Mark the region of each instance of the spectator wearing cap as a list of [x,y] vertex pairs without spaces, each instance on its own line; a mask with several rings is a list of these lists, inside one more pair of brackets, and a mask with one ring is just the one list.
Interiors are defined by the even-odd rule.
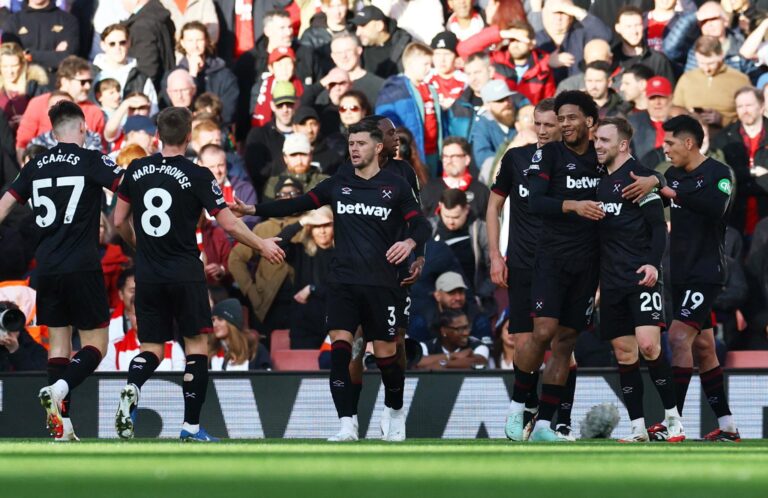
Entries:
[[251,127],[263,126],[271,121],[272,117],[271,101],[274,84],[279,81],[289,82],[294,86],[297,97],[301,97],[304,91],[304,86],[300,80],[295,74],[296,58],[294,51],[290,48],[281,47],[274,50],[269,54],[268,63],[269,72],[262,74],[251,90],[251,100],[250,105],[252,110]]
[[613,82],[610,65],[602,61],[596,61],[587,65],[584,73],[585,89],[595,102],[597,104],[600,118],[615,116],[620,114],[623,102],[619,94],[612,88]]
[[354,26],[349,20],[350,16],[348,0],[320,0],[320,11],[311,18],[309,27],[303,33],[300,40],[301,44],[312,48],[322,75],[326,73],[335,66],[331,52],[331,43],[334,36],[345,32],[354,33]]
[[435,88],[424,82],[429,73],[432,61],[432,48],[421,43],[413,42],[403,52],[404,73],[387,79],[376,102],[375,113],[390,118],[395,126],[405,126],[413,133],[415,145],[422,162],[428,166],[432,178],[436,177],[438,171],[439,153],[442,148],[443,126],[442,111],[439,104],[439,99]]
[[394,21],[399,28],[407,32],[413,40],[427,44],[439,33],[444,31],[444,23],[445,17],[441,0],[372,0],[371,4],[380,9],[386,16]]
[[673,82],[676,80],[672,64],[666,56],[656,50],[648,48],[644,39],[643,13],[641,9],[632,5],[621,7],[617,15],[614,27],[618,39],[612,48],[614,62],[624,71],[636,64],[642,64],[650,68],[655,75],[664,77]]
[[175,28],[169,11],[157,0],[122,0],[123,9],[132,14],[125,23],[128,28],[130,37],[130,47],[127,55],[136,59],[138,69],[150,78],[156,88],[160,88],[163,76],[173,69],[175,65]]
[[352,32],[343,32],[335,34],[330,44],[330,54],[335,66],[347,72],[349,77],[352,82],[352,89],[360,91],[364,93],[369,103],[375,102],[380,90],[384,83],[384,79],[363,68],[362,65],[362,59],[363,49],[357,36]]
[[482,31],[485,27],[485,22],[480,12],[476,9],[472,0],[446,0],[451,14],[447,20],[445,25],[447,30],[455,34],[458,40],[462,41],[466,40]]
[[271,370],[272,366],[269,354],[265,346],[261,345],[256,334],[251,331],[244,329],[244,319],[242,305],[237,299],[231,298],[218,302],[211,310],[213,330],[208,339],[208,351],[210,370],[217,371]]
[[469,141],[472,145],[474,159],[479,168],[483,170],[485,161],[494,157],[498,148],[506,141],[514,138],[516,131],[514,127],[515,121],[515,106],[512,100],[514,93],[508,86],[505,81],[493,79],[484,85],[481,91],[484,108],[475,119]]
[[733,96],[739,88],[752,85],[749,78],[744,74],[725,64],[723,48],[719,40],[711,36],[702,36],[697,40],[694,48],[699,67],[683,73],[675,88],[673,102],[677,105],[698,113],[706,124],[712,129],[720,129],[736,120],[736,111]]
[[487,367],[490,354],[489,345],[470,335],[471,325],[468,316],[464,311],[457,309],[447,309],[440,312],[430,326],[434,337],[426,342],[421,342],[422,356],[415,368],[422,370],[473,369],[482,369]]
[[437,278],[432,296],[431,304],[424,309],[417,313],[411,313],[408,331],[408,337],[423,342],[427,342],[433,338],[429,328],[439,313],[448,310],[460,310],[467,314],[471,328],[470,335],[490,344],[491,338],[491,325],[489,319],[481,313],[475,302],[467,299],[467,293],[468,287],[465,283],[464,278],[460,273],[450,271],[442,274]]
[[[473,53],[485,50],[490,47],[497,46],[489,53],[496,72],[505,78],[510,87],[526,97],[529,101],[535,105],[542,99],[554,96],[556,86],[553,72],[549,65],[550,55],[543,51],[536,48],[536,42],[535,33],[531,25],[523,19],[513,21],[506,29],[500,29],[496,26],[490,26],[478,34],[460,43],[457,48],[459,55],[465,57]],[[507,42],[506,48],[501,44]]]
[[339,130],[340,122],[338,107],[342,95],[353,86],[348,72],[336,66],[318,82],[307,87],[301,99],[302,106],[315,108],[320,118],[320,135],[328,136]]
[[[246,296],[256,320],[252,327],[267,337],[273,329],[288,329],[291,324],[291,312],[294,293],[293,283],[294,270],[288,263],[272,264],[260,260],[258,252],[243,244],[236,244],[230,253],[228,267],[241,292]],[[271,218],[258,224],[253,228],[253,232],[260,237],[275,237],[287,226],[297,222],[300,215],[280,218]],[[290,199],[303,194],[304,188],[302,184],[290,177],[285,177],[276,184],[273,193],[275,200]]]
[[763,93],[754,87],[748,86],[739,89],[735,94],[735,101],[738,120],[725,128],[712,139],[712,148],[721,150],[724,154],[726,162],[733,170],[738,187],[736,191],[729,221],[729,225],[737,229],[744,235],[752,235],[759,220],[768,215],[768,140],[765,135],[768,128],[768,120],[763,116],[765,104]]
[[265,183],[272,173],[273,164],[279,163],[282,153],[283,143],[286,136],[293,133],[292,125],[297,99],[294,85],[286,81],[276,81],[272,88],[272,100],[270,104],[273,115],[272,121],[261,127],[252,128],[248,134],[245,145],[245,163],[250,177],[258,194],[262,196]]
[[264,197],[265,201],[274,200],[274,196],[270,194],[275,191],[275,186],[280,182],[286,178],[290,178],[302,184],[306,190],[310,190],[323,180],[329,176],[322,173],[319,168],[312,165],[312,150],[309,138],[304,133],[298,132],[286,137],[283,146],[283,161],[285,165],[285,170],[272,175],[268,180],[264,192]]
[[156,136],[157,128],[154,122],[149,117],[140,115],[135,115],[127,118],[123,127],[124,139],[120,148],[133,144],[141,146],[148,155],[156,153]]
[[78,21],[73,15],[58,8],[52,0],[29,0],[25,5],[22,10],[9,16],[2,25],[2,42],[16,42],[25,49],[28,61],[44,67],[51,76],[67,55],[78,54],[79,42]]
[[[246,180],[229,175],[226,151],[218,144],[209,143],[203,146],[200,150],[197,159],[197,163],[201,166],[209,169],[220,187],[224,198],[229,203],[233,203],[235,196],[248,205],[254,205],[258,203],[258,198],[252,184]],[[260,220],[260,217],[247,215],[241,219],[252,229]]]
[[[662,76],[655,76],[647,80],[645,87],[645,92],[647,100],[647,109],[629,114],[628,119],[634,130],[632,141],[633,155],[645,164],[644,159],[646,155],[663,145],[665,133],[662,126],[665,121],[669,118],[672,106],[672,94],[673,90],[671,82]],[[646,164],[652,168],[656,164]]]
[[620,77],[619,93],[625,104],[623,111],[628,115],[635,112],[647,110],[648,106],[648,98],[646,94],[648,80],[654,76],[653,71],[649,68],[641,64],[636,64],[623,71]]
[[397,27],[397,23],[393,20],[388,18],[380,9],[374,6],[367,6],[356,13],[352,20],[356,28],[356,33],[363,46],[363,68],[384,79],[398,74],[403,70],[402,61],[406,46],[412,41],[412,37],[405,31]]
[[221,118],[224,125],[233,124],[237,104],[239,97],[239,89],[236,76],[227,66],[222,58],[215,56],[214,44],[205,25],[198,21],[191,21],[182,26],[177,49],[181,56],[176,67],[186,69],[195,82],[197,95],[210,91],[220,97],[222,104]]
[[293,123],[294,133],[302,133],[308,138],[311,146],[312,156],[311,165],[325,174],[330,175],[334,174],[345,158],[336,151],[331,149],[326,139],[320,133],[321,128],[319,115],[314,108],[304,106],[298,108],[294,116]]
[[467,78],[463,71],[457,69],[456,64],[457,55],[456,48],[458,41],[455,34],[445,31],[436,35],[432,40],[430,45],[433,50],[432,62],[433,68],[427,78],[427,83],[435,88],[439,97],[440,105],[443,109],[448,109],[462,93],[467,84]]

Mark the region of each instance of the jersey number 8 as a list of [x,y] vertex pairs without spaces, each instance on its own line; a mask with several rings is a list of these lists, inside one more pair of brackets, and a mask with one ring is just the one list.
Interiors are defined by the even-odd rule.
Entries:
[[[172,197],[170,193],[161,188],[152,188],[147,191],[143,198],[145,210],[141,217],[141,225],[144,232],[148,235],[154,237],[162,237],[170,231],[171,225],[171,220],[167,213],[172,205]],[[160,200],[159,206],[154,205],[156,198]],[[155,220],[159,220],[159,224],[152,223]]]
[[[57,216],[56,206],[52,199],[40,193],[41,189],[53,187],[53,178],[47,178],[32,181],[33,194],[32,192],[32,201],[34,207],[43,207],[46,209],[45,216],[40,215],[36,216],[35,221],[39,227],[45,228],[53,224]],[[66,207],[63,223],[68,224],[72,223],[76,209],[84,188],[84,177],[80,176],[73,176],[69,177],[61,177],[56,179],[56,187],[72,187],[73,189]]]

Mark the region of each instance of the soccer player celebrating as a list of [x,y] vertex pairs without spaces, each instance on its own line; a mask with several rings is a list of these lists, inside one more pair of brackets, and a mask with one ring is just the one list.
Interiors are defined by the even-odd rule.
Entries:
[[599,224],[600,253],[601,325],[602,338],[610,340],[619,365],[620,381],[625,404],[631,421],[632,434],[618,441],[623,442],[645,442],[649,440],[643,413],[643,383],[639,368],[638,349],[647,363],[649,371],[664,406],[669,442],[678,442],[685,439],[673,389],[671,368],[661,349],[661,328],[664,324],[663,293],[659,277],[662,257],[665,249],[667,232],[661,196],[652,192],[635,203],[622,197],[621,190],[639,176],[649,176],[653,173],[639,164],[630,154],[632,127],[624,118],[605,118],[599,123],[593,138],[598,160],[607,170],[607,175],[601,181],[597,191],[597,200],[606,214]]
[[[509,332],[513,336],[516,354],[530,338],[533,325],[531,314],[531,290],[534,256],[542,222],[540,217],[531,213],[528,202],[529,188],[526,172],[536,151],[549,142],[561,140],[559,124],[554,108],[554,99],[544,99],[534,108],[534,124],[537,134],[537,143],[510,149],[504,154],[498,174],[492,187],[486,216],[491,264],[491,278],[495,284],[508,289],[509,297]],[[575,360],[572,359],[564,397],[561,401],[556,432],[562,436],[570,436],[570,414],[576,382]],[[499,250],[500,230],[500,218],[506,197],[510,195],[509,233],[506,263]],[[538,398],[535,389],[529,392],[530,397],[525,401],[524,426],[529,429],[529,423],[538,410]],[[534,375],[533,385],[538,385],[538,370]],[[523,434],[523,440],[528,435],[526,430]]]
[[[333,262],[329,279],[332,291],[327,302],[327,325],[332,341],[330,389],[342,428],[330,441],[356,441],[359,435],[353,424],[352,387],[349,369],[354,332],[361,325],[365,340],[373,342],[374,355],[385,387],[385,409],[383,439],[389,441],[405,440],[405,413],[403,409],[404,369],[397,357],[397,324],[403,303],[398,266],[430,238],[429,224],[423,216],[411,187],[402,177],[381,169],[379,163],[383,137],[377,124],[365,120],[350,127],[348,144],[353,168],[344,168],[303,196],[293,199],[247,207],[239,202],[232,208],[241,214],[257,214],[261,216],[282,216],[331,204],[335,211],[334,227],[337,256]],[[406,222],[408,238],[400,241]]]
[[208,334],[213,328],[203,265],[200,260],[195,233],[202,209],[206,209],[233,238],[261,252],[261,256],[274,263],[282,261],[285,253],[276,245],[275,239],[262,239],[255,235],[228,209],[219,186],[209,169],[198,166],[185,158],[184,154],[191,139],[191,114],[186,108],[170,107],[158,114],[158,133],[163,146],[162,152],[130,163],[118,193],[119,198],[115,210],[115,224],[122,236],[136,246],[136,291],[135,304],[141,351],[130,363],[126,388],[122,389],[115,422],[118,436],[125,439],[133,438],[136,411],[141,387],[151,376],[163,358],[165,342],[172,339],[174,319],[184,337],[186,364],[183,380],[184,420],[180,436],[181,441],[216,442],[199,424],[200,411],[205,400],[208,380]]
[[[732,204],[733,172],[728,166],[704,155],[700,151],[704,137],[703,126],[695,119],[685,114],[666,121],[663,126],[665,133],[663,148],[672,165],[666,172],[668,186],[660,191],[664,197],[670,200],[671,212],[670,259],[674,309],[674,319],[669,330],[674,380],[676,385],[677,407],[682,412],[693,365],[693,349],[697,353],[701,382],[708,401],[718,419],[719,427],[705,436],[705,440],[739,442],[740,436],[733,420],[724,389],[723,373],[717,358],[711,319],[711,308],[725,281],[724,244],[727,214]],[[664,438],[664,426],[653,426],[650,431],[660,438]]]
[[[525,402],[535,388],[535,375],[542,362],[546,348],[551,344],[552,355],[544,371],[539,411],[530,441],[562,441],[550,427],[553,416],[560,402],[578,332],[590,324],[598,278],[598,258],[599,248],[596,222],[605,216],[595,199],[596,189],[605,170],[600,167],[589,134],[598,119],[598,107],[587,93],[579,91],[566,91],[556,96],[555,105],[563,141],[549,143],[534,153],[527,171],[529,183],[529,205],[533,213],[541,215],[543,221],[535,256],[531,296],[534,332],[516,357],[515,382],[505,432],[511,440],[522,440]],[[637,190],[645,196],[658,184],[657,178],[640,178],[624,189],[624,195]]]
[[[22,170],[0,201],[0,223],[6,217],[16,202],[23,204],[31,198],[35,221],[40,230],[41,239],[36,252],[38,282],[37,293],[38,323],[49,326],[50,340],[48,375],[50,385],[41,389],[38,396],[46,413],[48,429],[57,441],[77,440],[69,416],[69,394],[97,368],[107,347],[109,308],[98,248],[100,207],[103,187],[116,190],[123,171],[101,153],[82,148],[87,130],[83,113],[77,105],[66,100],[52,106],[48,113],[58,145],[32,159]],[[83,347],[70,361],[72,325],[78,329]]]

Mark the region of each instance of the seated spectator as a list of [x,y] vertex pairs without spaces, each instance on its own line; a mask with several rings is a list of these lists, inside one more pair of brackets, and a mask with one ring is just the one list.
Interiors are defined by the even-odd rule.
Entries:
[[644,14],[645,36],[648,48],[665,53],[664,40],[675,25],[681,18],[685,14],[685,10],[677,11],[678,0],[654,0],[654,5],[653,9],[648,11]]
[[[31,139],[28,143],[32,145],[39,145],[49,149],[57,145],[59,140],[53,135],[53,130],[49,128],[46,132],[40,134]],[[87,129],[85,140],[83,147],[87,149],[103,151],[103,144],[101,135],[89,129]],[[62,100],[74,101],[70,94],[62,91],[53,91],[53,92],[41,95],[48,97],[48,110]],[[22,121],[21,127],[25,127]]]
[[123,24],[112,24],[104,29],[101,34],[100,48],[104,51],[96,56],[93,63],[94,67],[94,79],[97,83],[104,79],[112,78],[119,82],[124,100],[134,93],[139,93],[147,97],[151,105],[149,114],[153,115],[158,112],[158,98],[156,89],[149,76],[141,72],[138,67],[138,61],[132,57],[127,57],[130,50],[130,42],[128,28]]
[[366,6],[356,13],[352,21],[356,28],[356,34],[363,46],[363,68],[384,79],[398,74],[404,69],[402,65],[405,48],[411,42],[412,38],[407,32],[397,27],[396,21],[387,17],[380,9],[374,6]]
[[125,268],[130,264],[130,260],[123,252],[120,245],[111,243],[115,238],[114,230],[106,216],[102,213],[100,217],[99,242],[99,252],[101,265],[110,309],[116,308],[120,302],[118,281]]
[[490,193],[489,188],[479,182],[471,175],[469,170],[472,159],[470,144],[464,139],[459,137],[447,137],[443,143],[442,158],[443,171],[441,179],[435,179],[426,184],[421,193],[422,208],[427,216],[435,215],[441,196],[448,189],[458,189],[464,192],[473,216],[477,218],[483,218]]
[[457,136],[469,139],[476,116],[483,106],[481,91],[485,84],[493,78],[495,70],[491,63],[490,57],[485,52],[477,52],[467,57],[464,66],[464,72],[467,77],[467,87],[448,110],[446,127],[448,136]]
[[316,111],[311,107],[299,107],[294,115],[293,124],[294,134],[299,133],[304,134],[309,140],[311,147],[311,154],[312,156],[311,165],[327,175],[331,175],[335,173],[343,161],[344,155],[340,154],[335,150],[331,149],[325,138],[320,136],[320,118]]
[[307,87],[301,98],[301,106],[306,107],[313,107],[319,115],[320,121],[320,135],[327,136],[338,130],[340,125],[338,107],[341,96],[349,90],[352,84],[348,73],[342,69],[338,68],[333,68],[327,75],[317,83]]
[[0,301],[0,310],[6,313],[4,317],[5,324],[0,324],[0,372],[43,371],[47,368],[48,353],[45,348],[34,339],[27,331],[25,325],[26,317],[17,304],[11,301]]
[[[235,177],[229,177],[226,157],[226,153],[221,146],[214,144],[207,144],[201,149],[197,159],[198,165],[208,168],[211,172],[222,191],[224,199],[229,203],[234,202],[235,196],[248,205],[258,204],[258,199],[253,187],[248,181]],[[260,220],[260,217],[247,215],[241,218],[251,230]]]
[[193,120],[191,138],[190,143],[185,156],[192,161],[197,161],[200,152],[205,145],[212,144],[221,145],[221,130],[218,124],[212,119],[203,118]]
[[515,346],[514,335],[509,333],[509,325],[508,310],[504,310],[497,321],[495,329],[493,345],[490,355],[488,369],[510,370],[514,370],[514,358]]
[[382,88],[376,103],[375,112],[391,119],[395,126],[405,126],[413,132],[417,149],[422,162],[428,166],[431,177],[436,177],[438,169],[438,154],[442,147],[442,138],[444,131],[439,103],[439,98],[435,89],[424,82],[430,70],[432,59],[432,48],[414,41],[404,49],[402,60],[404,68],[403,74],[389,77]]
[[[249,264],[258,257],[258,253],[244,244],[238,244],[232,249],[229,259],[229,270],[243,295],[247,297],[256,319],[255,328],[268,337],[271,331],[277,329],[286,329],[290,327],[290,316],[294,293],[292,279],[294,271],[287,263],[271,264],[258,261],[254,271],[249,269]],[[261,238],[275,237],[285,227],[296,222],[300,217],[293,216],[282,218],[271,218],[258,224],[253,228],[253,232]],[[279,181],[274,190],[275,199],[288,199],[297,197],[304,193],[304,185],[288,177]]]
[[622,100],[618,93],[612,88],[613,82],[611,75],[611,68],[608,63],[601,61],[596,61],[587,65],[584,75],[585,89],[595,102],[597,104],[600,118],[615,116],[621,112],[622,106]]
[[168,105],[179,107],[183,107],[191,110],[194,99],[197,93],[196,80],[185,68],[178,68],[171,71],[165,81],[164,99]]
[[215,44],[219,38],[219,23],[214,0],[189,0],[182,2],[174,0],[161,0],[162,5],[169,11],[177,35],[184,31],[184,26],[192,22],[201,23],[206,30],[206,36]]
[[439,313],[448,310],[460,310],[468,314],[471,325],[471,335],[474,337],[490,344],[491,340],[491,326],[487,316],[481,313],[477,305],[472,301],[467,301],[466,294],[468,288],[461,274],[451,271],[439,275],[435,283],[435,290],[432,296],[433,300],[428,305],[418,312],[412,309],[408,329],[408,336],[423,343],[429,341],[432,336],[430,330],[430,325]]
[[122,100],[120,84],[117,80],[110,78],[100,80],[96,85],[95,92],[95,98],[103,112],[106,119],[117,110]]
[[455,34],[459,41],[465,40],[482,31],[485,26],[485,22],[482,16],[475,7],[473,0],[446,0],[451,14],[445,24],[447,30]]
[[263,192],[266,182],[271,175],[273,166],[281,160],[283,143],[286,136],[293,133],[292,123],[295,112],[297,98],[295,88],[290,82],[277,82],[272,89],[272,98],[271,107],[273,114],[273,120],[268,124],[262,127],[252,128],[248,134],[245,144],[245,161],[248,172],[258,196],[263,199]]
[[149,117],[141,115],[134,115],[127,119],[123,128],[124,137],[123,144],[120,150],[127,146],[135,144],[141,146],[147,155],[154,154],[157,150],[156,135],[157,127]]
[[472,128],[469,140],[472,145],[473,158],[480,169],[484,169],[486,160],[492,159],[500,145],[507,140],[511,140],[516,134],[515,125],[515,106],[511,98],[515,92],[511,91],[505,82],[500,80],[491,80],[482,88],[481,93],[485,109],[479,113]]
[[447,30],[436,35],[432,40],[430,45],[433,50],[432,62],[434,67],[427,78],[427,83],[434,87],[437,91],[441,108],[448,109],[463,92],[467,82],[466,75],[456,67],[457,53],[456,55],[457,40],[456,35]]
[[51,0],[28,0],[22,10],[14,13],[6,19],[2,26],[2,42],[16,42],[24,48],[27,54],[26,60],[39,65],[48,71],[49,75],[53,75],[66,57],[78,53],[79,47],[78,21],[74,16],[57,7],[55,2]]
[[439,313],[432,325],[435,337],[431,340],[422,342],[423,355],[416,368],[422,370],[463,369],[482,369],[487,366],[490,353],[488,346],[478,339],[470,335],[470,323],[466,313],[458,309],[447,309]]
[[[105,121],[104,115],[100,108],[88,100],[89,94],[93,81],[90,64],[85,60],[75,56],[69,56],[62,61],[56,74],[56,90],[68,94],[70,98],[80,106],[84,114],[87,127],[89,131],[102,135],[104,131]],[[51,93],[44,93],[31,99],[19,124],[16,137],[16,147],[19,157],[33,138],[43,134],[51,130],[51,124],[47,113]]]
[[628,117],[633,113],[648,110],[647,83],[654,75],[651,69],[641,64],[635,64],[624,71],[621,75],[621,79],[619,89],[620,96],[624,102],[623,111]]
[[[626,5],[618,11],[614,28],[619,42],[613,46],[613,62],[618,65],[620,72],[638,64],[642,64],[650,68],[654,75],[665,77],[674,83],[675,75],[672,64],[663,53],[647,47],[644,40],[643,10],[632,5]],[[611,73],[615,79],[619,74]]]
[[296,223],[286,226],[278,235],[282,240],[281,245],[286,251],[286,260],[294,270],[294,292],[292,307],[290,331],[291,349],[316,349],[320,347],[326,335],[325,327],[326,299],[329,290],[326,281],[331,262],[335,254],[332,210],[327,205],[303,215]]
[[322,173],[319,168],[312,166],[312,149],[309,139],[302,133],[295,133],[286,137],[283,146],[283,159],[285,166],[285,170],[272,175],[268,180],[266,184],[264,196],[264,201],[274,200],[274,194],[277,184],[284,182],[288,178],[301,183],[305,189],[310,190],[329,176]]
[[362,60],[363,48],[360,41],[354,33],[354,29],[349,32],[343,32],[335,34],[330,45],[330,54],[335,66],[347,72],[348,76],[352,83],[352,89],[360,91],[364,93],[369,103],[374,103],[385,80],[362,67]]
[[320,0],[320,11],[311,18],[310,25],[303,33],[301,37],[301,45],[311,47],[320,69],[321,74],[325,74],[334,67],[331,52],[331,42],[336,34],[354,31],[354,25],[348,22],[349,4],[346,0]]
[[611,48],[608,42],[602,39],[593,39],[584,46],[584,57],[575,74],[574,74],[557,83],[556,95],[567,90],[585,90],[584,75],[584,71],[587,65],[593,62],[599,61],[608,62],[614,69],[613,55]]
[[250,108],[253,109],[251,119],[251,126],[256,127],[264,126],[271,122],[273,115],[271,106],[272,102],[272,90],[276,82],[281,81],[293,84],[297,98],[302,96],[304,88],[302,83],[295,74],[295,54],[291,48],[278,48],[269,54],[268,63],[269,72],[260,76],[251,91],[251,101]]
[[[740,49],[746,40],[740,29],[729,29],[728,24],[728,16],[720,2],[714,1],[708,1],[700,5],[696,13],[696,23],[691,27],[694,34],[697,29],[701,36],[709,36],[717,39],[723,50],[723,62],[735,71],[750,75],[756,66],[749,60],[741,56]],[[685,66],[686,72],[703,66],[697,54],[695,45],[688,50]]]
[[104,136],[105,140],[113,145],[113,150],[119,150],[122,145],[124,137],[122,127],[130,116],[150,116],[152,107],[149,99],[146,95],[139,93],[133,93],[125,97],[120,104],[115,112],[110,115],[105,125],[104,132]]
[[196,234],[198,238],[198,244],[202,245],[201,255],[207,284],[210,289],[221,288],[225,290],[231,286],[233,281],[232,276],[228,269],[228,259],[233,246],[226,232],[216,224],[214,220],[209,219],[208,213],[204,212],[199,218]]
[[187,23],[182,27],[177,49],[182,56],[176,67],[186,69],[195,82],[196,94],[211,92],[219,96],[223,105],[221,115],[223,125],[228,125],[234,122],[236,108],[239,97],[239,89],[235,75],[226,65],[224,60],[215,56],[215,44],[210,37],[205,25],[197,21],[192,21]]
[[26,61],[22,47],[14,42],[0,44],[0,108],[5,114],[11,129],[15,132],[30,99],[44,92],[49,82],[47,73],[44,68]]
[[683,74],[675,87],[673,100],[674,104],[686,108],[690,112],[697,112],[712,131],[717,130],[732,123],[736,118],[736,110],[733,96],[738,89],[752,84],[747,76],[725,64],[723,47],[717,38],[709,36],[702,36],[697,40],[694,48],[698,67]]
[[341,125],[339,131],[331,134],[325,138],[329,148],[336,152],[337,155],[343,159],[348,157],[348,148],[347,137],[349,127],[372,113],[372,109],[370,104],[364,93],[358,90],[352,89],[344,93],[340,99],[339,106],[339,118]]
[[136,60],[138,70],[149,77],[156,89],[161,87],[162,79],[175,65],[175,27],[169,11],[157,0],[122,0],[122,7],[131,14],[125,24],[128,28],[130,44],[128,55]]
[[213,332],[209,337],[209,354],[210,370],[218,371],[271,370],[272,366],[268,351],[251,332],[243,329],[244,321],[241,303],[236,299],[229,298],[218,303],[212,308],[213,324]]
[[655,149],[662,147],[665,133],[662,127],[663,123],[671,116],[673,87],[670,81],[660,76],[655,76],[647,80],[645,93],[648,103],[648,110],[631,113],[628,119],[634,130],[632,141],[633,155],[641,161],[646,167],[653,168],[655,165],[645,163],[645,156]]

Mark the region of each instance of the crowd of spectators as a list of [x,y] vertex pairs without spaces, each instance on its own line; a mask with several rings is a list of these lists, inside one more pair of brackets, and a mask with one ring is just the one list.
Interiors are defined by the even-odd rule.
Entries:
[[[297,197],[334,173],[348,158],[345,133],[348,127],[373,114],[390,120],[399,143],[395,157],[409,162],[420,182],[422,207],[434,226],[424,273],[411,289],[409,337],[420,342],[415,368],[511,368],[512,344],[505,330],[506,295],[491,284],[485,219],[490,187],[506,149],[537,142],[533,105],[566,89],[584,90],[597,102],[601,116],[626,116],[634,127],[633,153],[644,165],[662,171],[669,166],[662,150],[664,120],[680,114],[694,115],[706,128],[705,153],[730,165],[737,179],[727,245],[728,283],[715,305],[718,341],[728,349],[768,349],[768,152],[766,95],[768,87],[768,0],[70,0],[0,0],[0,184],[4,190],[30,158],[56,145],[46,110],[61,99],[74,101],[84,110],[88,131],[85,147],[108,153],[121,167],[158,150],[154,117],[164,106],[184,106],[195,114],[188,158],[211,170],[227,200],[251,203]],[[269,369],[270,332],[289,328],[292,349],[320,350],[324,342],[325,277],[334,254],[332,209],[324,208],[295,217],[266,219],[244,218],[259,237],[281,236],[288,256],[281,265],[262,264],[254,250],[235,244],[206,214],[200,220],[197,235],[215,318],[209,354],[214,370]],[[115,199],[105,191],[100,250],[111,303],[110,350],[100,370],[124,370],[138,350],[133,302],[132,252],[109,225]],[[23,305],[34,292],[35,225],[28,207],[19,207],[0,228],[0,282],[13,283],[0,297]],[[0,340],[0,370],[40,369],[40,348],[47,347],[44,328],[36,327],[32,314],[22,330]],[[609,353],[585,330],[580,363],[610,364]],[[179,344],[170,341],[162,368],[173,369],[183,354]]]

